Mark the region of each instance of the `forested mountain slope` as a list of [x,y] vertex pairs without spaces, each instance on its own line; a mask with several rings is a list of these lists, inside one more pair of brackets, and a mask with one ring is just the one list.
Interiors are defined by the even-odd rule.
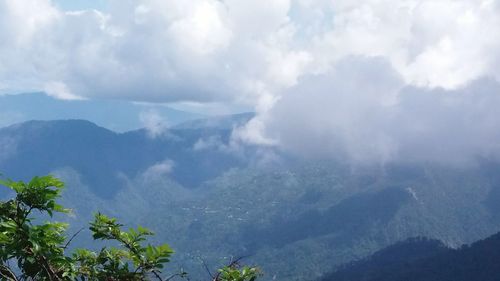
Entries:
[[[354,167],[348,164],[330,161],[304,161],[278,151],[267,151],[257,147],[230,147],[231,130],[226,117],[221,123],[209,121],[191,122],[154,136],[144,129],[120,134],[81,120],[40,122],[32,121],[0,129],[0,171],[11,179],[28,179],[33,176],[53,173],[65,180],[68,185],[63,204],[74,207],[74,217],[70,218],[75,231],[91,219],[92,212],[102,211],[132,225],[141,224],[156,231],[158,241],[168,241],[179,253],[172,262],[198,276],[206,275],[201,260],[213,265],[222,264],[232,256],[247,256],[246,262],[262,265],[265,280],[313,280],[347,262],[365,257],[382,248],[411,237],[423,236],[442,241],[448,246],[454,247],[484,238],[500,230],[498,207],[500,190],[499,163],[480,161],[478,165],[462,168],[427,164],[395,164],[373,167]],[[260,161],[270,155],[278,161]],[[87,243],[84,239],[75,239],[75,245]]]
[[320,279],[322,281],[397,281],[405,280],[410,281],[468,281],[472,280],[491,281],[500,280],[500,232],[485,239],[457,249],[448,248],[438,241],[422,239],[411,239],[391,246],[379,251],[369,258],[347,265],[343,268]]
[[138,130],[120,134],[103,128],[84,120],[66,120],[64,121],[32,121],[8,127],[0,130],[0,148],[2,152],[0,159],[0,170],[11,177],[27,179],[35,175],[45,174],[59,168],[70,167],[76,170],[82,175],[82,179],[93,191],[96,195],[109,198],[116,194],[123,183],[119,181],[122,175],[133,177],[157,165],[172,163],[175,167],[170,174],[174,179],[187,187],[195,187],[204,181],[216,177],[229,168],[241,166],[241,161],[231,154],[215,149],[196,149],[196,145],[206,137],[216,136],[222,141],[227,141],[231,129],[206,128],[202,129],[172,129],[161,134],[153,136],[146,130]]

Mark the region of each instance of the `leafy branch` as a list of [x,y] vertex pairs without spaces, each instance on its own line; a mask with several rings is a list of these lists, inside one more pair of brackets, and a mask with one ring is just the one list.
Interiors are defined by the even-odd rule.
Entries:
[[[36,224],[33,214],[35,210],[41,213],[45,213],[52,217],[54,213],[67,213],[71,211],[56,203],[64,187],[64,183],[51,175],[42,177],[34,177],[28,184],[22,181],[2,180],[0,184],[9,188],[15,192],[15,198],[7,201],[0,201],[0,280],[18,281],[23,280],[49,280],[53,281],[80,280],[113,280],[135,281],[152,280],[169,281],[175,278],[187,278],[187,273],[183,271],[163,278],[162,271],[174,252],[168,244],[154,245],[147,242],[147,238],[155,234],[151,231],[141,226],[124,230],[122,225],[115,219],[100,213],[95,214],[94,219],[90,224],[93,239],[107,241],[120,247],[103,247],[98,253],[87,249],[76,249],[70,254],[66,253],[68,246],[83,229],[79,230],[68,239],[66,235],[68,225],[60,222],[45,222]],[[218,270],[217,274],[212,277],[213,281],[254,281],[260,274],[257,268],[240,266],[239,259]],[[18,266],[13,269],[10,263],[14,263]]]

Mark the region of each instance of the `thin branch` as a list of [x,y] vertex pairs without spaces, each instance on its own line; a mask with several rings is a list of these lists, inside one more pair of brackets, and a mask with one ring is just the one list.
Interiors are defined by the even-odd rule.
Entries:
[[[11,280],[16,281],[18,280],[16,276],[9,267],[4,265],[0,265],[0,275],[7,279],[7,280]],[[10,277],[6,275],[6,274],[10,275]]]
[[169,281],[178,276],[182,276],[181,275],[180,273],[175,273],[177,274],[174,274],[165,279],[165,281]]
[[80,228],[77,232],[73,234],[63,247],[63,249],[66,249],[72,241],[79,233],[85,229],[83,226],[82,228]]
[[22,226],[26,221],[28,217],[33,209],[33,206],[29,206],[29,208],[23,217],[21,223]]
[[41,263],[41,265],[44,269],[45,270],[50,281],[53,281],[52,275],[53,275],[55,274],[51,271],[53,270],[48,269],[50,268],[48,267],[43,263]]
[[134,274],[137,274],[139,271],[140,270],[142,269],[142,265],[139,265],[134,272]]
[[200,257],[200,259],[202,263],[202,264],[209,275],[213,280],[215,277],[210,270],[204,259]]
[[5,280],[12,281],[10,280],[14,280],[12,278],[8,276],[1,272],[3,271],[0,271],[0,272],[0,277],[5,278]]
[[41,262],[42,267],[46,270],[47,273],[49,278],[51,281],[55,279],[55,280],[60,281],[61,279],[53,269],[49,263],[45,256],[42,255],[39,257]]
[[246,256],[241,256],[234,260],[233,260],[229,266],[231,267],[232,266],[239,265],[239,262],[243,259],[250,257],[252,255],[244,255]]
[[[152,272],[158,280],[163,281],[164,281],[158,273],[154,270]],[[168,278],[167,280],[169,280]]]
[[181,269],[181,272],[174,274],[166,278],[165,281],[169,281],[175,278],[176,277],[180,277],[185,278],[187,274],[188,273],[184,272],[185,271]]

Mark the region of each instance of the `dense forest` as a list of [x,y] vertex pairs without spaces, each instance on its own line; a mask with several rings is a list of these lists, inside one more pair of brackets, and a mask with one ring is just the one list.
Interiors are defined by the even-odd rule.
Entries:
[[416,238],[407,240],[388,247],[375,253],[371,257],[345,265],[336,271],[324,276],[320,281],[449,281],[469,281],[473,280],[490,281],[500,280],[500,232],[485,239],[469,245],[465,245],[457,249],[448,248],[441,242],[424,238]]
[[[258,264],[264,273],[262,280],[305,280],[317,278],[343,264],[366,257],[387,246],[414,236],[421,236],[442,241],[448,246],[455,247],[482,239],[500,231],[498,201],[500,197],[499,165],[494,162],[483,161],[476,167],[464,168],[425,164],[400,164],[385,165],[383,170],[376,167],[361,167],[354,169],[340,161],[306,161],[284,154],[278,155],[282,162],[263,162],[262,156],[271,154],[251,146],[241,147],[236,154],[227,145],[231,127],[250,118],[244,114],[213,120],[191,121],[171,128],[167,134],[153,138],[145,130],[117,133],[82,120],[48,121],[32,121],[0,129],[0,141],[4,153],[0,155],[0,171],[12,179],[28,181],[35,175],[53,174],[63,180],[68,188],[62,193],[61,203],[73,209],[73,216],[54,215],[56,219],[70,224],[68,233],[86,229],[71,243],[75,247],[90,248],[94,243],[86,223],[94,219],[93,214],[100,211],[127,225],[141,224],[152,228],[157,234],[150,239],[155,243],[168,242],[176,251],[169,265],[187,270],[193,278],[202,279],[207,276],[203,261],[211,268],[217,268],[229,263],[232,258],[244,256],[249,264]],[[0,197],[7,200],[13,195],[1,189]]]

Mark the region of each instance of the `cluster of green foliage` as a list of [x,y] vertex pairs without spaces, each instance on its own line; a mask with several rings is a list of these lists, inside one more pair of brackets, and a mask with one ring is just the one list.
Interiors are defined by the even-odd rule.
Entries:
[[[68,246],[75,236],[66,237],[67,224],[49,221],[41,222],[41,217],[45,214],[51,218],[55,212],[66,213],[71,211],[56,203],[65,184],[53,176],[34,177],[29,183],[18,181],[0,181],[2,185],[8,187],[16,193],[15,197],[7,201],[0,201],[0,280],[154,280],[171,280],[175,278],[188,278],[187,272],[182,271],[165,277],[162,271],[174,252],[167,244],[157,246],[147,243],[147,237],[153,235],[151,231],[142,227],[125,231],[122,224],[118,223],[116,219],[108,217],[100,213],[95,214],[94,221],[90,223],[90,230],[94,239],[107,241],[112,246],[106,246],[97,252],[86,249],[77,249],[69,252]],[[236,261],[219,270],[217,275],[211,278],[215,281],[254,281],[260,274],[257,268],[249,267],[240,267]],[[41,213],[37,218],[34,214],[35,210]]]

